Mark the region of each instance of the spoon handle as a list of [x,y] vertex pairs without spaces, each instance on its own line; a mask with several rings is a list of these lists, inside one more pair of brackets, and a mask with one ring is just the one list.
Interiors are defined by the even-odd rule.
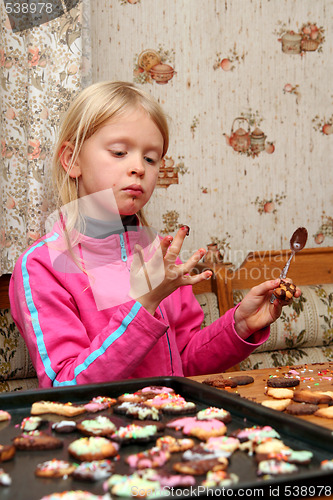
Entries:
[[281,279],[285,279],[290,266],[291,261],[295,254],[295,253],[293,250],[287,262],[282,270],[280,275],[279,278]]

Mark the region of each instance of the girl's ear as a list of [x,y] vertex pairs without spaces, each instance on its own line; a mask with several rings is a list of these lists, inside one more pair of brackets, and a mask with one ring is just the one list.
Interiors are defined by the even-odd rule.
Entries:
[[81,170],[78,162],[76,161],[72,163],[73,154],[74,150],[74,145],[67,141],[62,144],[59,153],[59,158],[62,165],[64,169],[68,174],[72,178],[78,178],[81,174]]

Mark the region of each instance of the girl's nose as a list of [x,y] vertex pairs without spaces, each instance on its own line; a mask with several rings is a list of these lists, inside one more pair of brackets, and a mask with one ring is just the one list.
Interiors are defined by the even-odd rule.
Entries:
[[144,159],[141,157],[135,157],[131,163],[130,168],[131,174],[136,174],[142,176],[145,172],[145,168]]

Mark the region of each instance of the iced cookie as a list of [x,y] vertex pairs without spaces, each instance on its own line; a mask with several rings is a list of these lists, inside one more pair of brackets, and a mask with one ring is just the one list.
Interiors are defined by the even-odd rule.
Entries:
[[107,458],[114,457],[118,452],[119,446],[108,439],[103,437],[97,436],[89,437],[80,438],[70,443],[68,447],[68,452],[75,458],[82,461],[86,461],[101,460]]
[[143,426],[135,424],[130,424],[127,426],[118,428],[111,436],[110,435],[111,439],[122,444],[130,444],[135,443],[148,442],[158,437],[158,427],[155,425],[149,425]]
[[232,473],[228,473],[222,469],[218,471],[208,471],[205,479],[202,483],[203,486],[207,488],[222,487],[226,487],[231,486],[238,483],[239,478],[236,474]]
[[194,475],[187,475],[175,474],[169,473],[165,471],[151,471],[147,477],[150,480],[159,482],[161,488],[166,487],[170,489],[173,488],[184,488],[192,486],[195,486],[196,482]]
[[186,417],[174,420],[173,420],[166,425],[170,428],[181,429],[184,434],[189,435],[196,437],[201,440],[206,440],[211,437],[221,436],[225,434],[227,429],[225,424],[220,421],[215,419],[207,420],[199,420],[195,417]]
[[105,500],[105,496],[96,495],[90,492],[81,490],[69,490],[71,491],[66,491],[58,493],[53,493],[49,495],[45,496],[44,496],[39,500]]
[[0,468],[0,485],[3,486],[9,486],[12,484],[12,480],[10,475],[3,470],[5,469]]
[[298,467],[295,465],[287,462],[274,460],[268,460],[264,461],[261,461],[258,466],[257,473],[260,476],[274,476],[282,474],[287,474],[294,473],[298,471]]
[[24,432],[19,436],[13,439],[13,443],[17,450],[26,450],[30,451],[35,450],[48,450],[57,449],[63,447],[63,442],[59,439],[38,430],[33,431]]
[[115,425],[107,416],[100,415],[95,418],[91,419],[85,419],[77,423],[77,429],[83,434],[87,436],[108,436],[113,433],[116,429]]
[[69,402],[67,403],[62,403],[47,401],[39,401],[32,404],[31,411],[31,415],[49,414],[55,414],[68,417],[72,417],[86,412],[84,406],[79,405],[75,405]]
[[106,409],[116,404],[117,400],[114,398],[107,397],[103,396],[98,396],[93,398],[90,402],[83,405],[86,410],[87,411],[93,413],[101,411]]
[[125,462],[132,468],[138,469],[157,468],[162,467],[170,458],[170,452],[166,449],[155,446],[155,447],[145,451],[130,455],[125,458]]
[[205,409],[198,412],[196,416],[197,420],[207,420],[216,419],[221,421],[225,423],[230,423],[231,421],[231,415],[228,411],[221,408],[211,407]]
[[20,425],[20,429],[23,431],[27,432],[31,431],[36,430],[39,428],[42,423],[42,418],[37,416],[31,416],[23,419]]
[[161,484],[157,481],[149,480],[136,473],[130,475],[126,475],[114,474],[105,482],[104,487],[105,489],[109,490],[112,496],[127,497],[132,497],[137,498],[140,491],[140,497],[147,497],[151,495],[154,496],[154,493],[161,490]]
[[182,458],[184,460],[191,460],[189,461],[208,459],[220,457],[225,457],[227,458],[231,456],[233,452],[239,448],[240,443],[238,439],[226,436],[222,436],[220,437],[214,437],[210,438],[205,442],[200,443],[191,449],[184,452]]
[[217,458],[200,460],[189,461],[177,462],[173,464],[173,470],[179,473],[184,474],[189,474],[195,476],[205,474],[210,470],[214,471],[221,470],[225,470],[228,465],[228,460],[224,457]]
[[74,432],[76,429],[77,423],[74,421],[67,420],[63,420],[58,422],[53,423],[51,427],[53,431],[54,431],[61,434],[64,433],[64,434]]
[[39,464],[37,466],[35,470],[35,474],[37,477],[50,478],[58,478],[67,476],[71,475],[74,471],[76,467],[76,465],[67,461],[62,460],[52,459]]
[[88,462],[81,462],[81,464],[76,467],[72,475],[73,478],[80,480],[92,482],[98,481],[103,479],[107,479],[114,471],[114,463],[107,459],[101,460],[95,460]]
[[178,439],[172,436],[167,435],[157,439],[156,444],[159,448],[167,449],[171,453],[183,452],[189,449],[194,447],[195,443],[192,439],[186,438],[182,438]]
[[161,416],[160,411],[156,408],[148,406],[143,403],[138,403],[124,402],[113,407],[114,412],[120,414],[125,415],[129,417],[141,420],[147,420],[145,419],[154,420],[160,420]]
[[260,440],[266,438],[275,438],[279,439],[280,437],[279,433],[270,426],[253,426],[242,429],[237,430],[231,433],[231,437],[236,437],[240,442],[244,442],[254,440]]

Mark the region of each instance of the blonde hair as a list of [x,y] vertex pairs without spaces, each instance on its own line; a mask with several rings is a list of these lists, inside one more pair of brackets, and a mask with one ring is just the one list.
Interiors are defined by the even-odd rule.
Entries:
[[[71,203],[71,209],[66,221],[66,232],[71,233],[80,217],[78,206],[75,202],[78,198],[77,179],[70,177],[71,169],[80,153],[83,143],[108,122],[129,110],[140,108],[145,110],[158,128],[163,138],[163,149],[162,158],[166,155],[169,143],[169,133],[167,119],[160,105],[147,93],[128,82],[110,82],[106,81],[93,84],[82,91],[70,105],[61,122],[55,149],[53,161],[53,180],[59,196],[58,201],[58,208]],[[63,168],[60,158],[66,149],[62,150],[63,146],[67,141],[73,147],[71,162],[67,171]],[[137,214],[142,225],[148,225],[143,214],[141,210]]]

